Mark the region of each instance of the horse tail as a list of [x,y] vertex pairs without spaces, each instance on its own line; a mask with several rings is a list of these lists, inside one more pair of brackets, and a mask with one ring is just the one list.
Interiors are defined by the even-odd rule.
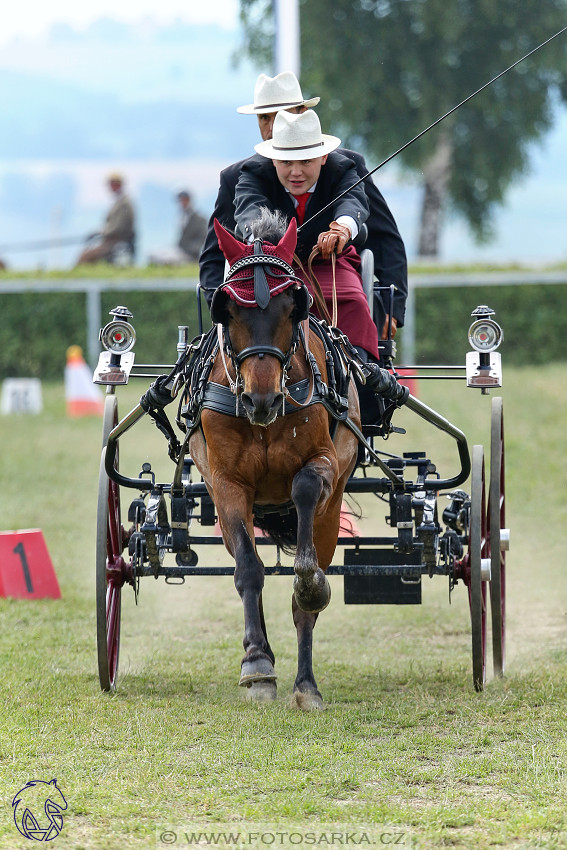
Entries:
[[297,513],[293,501],[279,506],[263,506],[254,505],[254,525],[268,536],[273,544],[277,546],[287,555],[294,555],[297,541]]

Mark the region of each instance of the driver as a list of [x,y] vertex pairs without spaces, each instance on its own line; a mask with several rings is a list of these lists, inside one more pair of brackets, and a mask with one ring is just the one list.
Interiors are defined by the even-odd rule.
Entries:
[[[319,119],[312,109],[299,114],[279,111],[274,121],[272,138],[255,145],[256,154],[243,164],[235,195],[235,218],[238,230],[246,240],[252,238],[251,223],[259,217],[262,208],[282,212],[289,218],[295,216],[302,227],[299,233],[296,253],[304,267],[314,246],[321,252],[313,264],[313,271],[321,287],[329,314],[333,313],[333,274],[335,278],[337,303],[337,325],[349,338],[365,362],[379,359],[377,329],[372,319],[359,274],[360,259],[352,243],[369,214],[366,196],[362,185],[353,186],[358,181],[353,161],[335,151],[341,143],[337,137],[322,134]],[[296,265],[295,270],[312,292],[311,283],[302,268]],[[333,272],[331,254],[336,254],[336,265]],[[330,208],[313,218],[330,203]]]

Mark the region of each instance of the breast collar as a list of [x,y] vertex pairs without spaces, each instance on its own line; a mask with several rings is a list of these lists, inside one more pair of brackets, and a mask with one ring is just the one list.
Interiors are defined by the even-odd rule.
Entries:
[[[343,367],[337,351],[333,349],[332,339],[318,319],[309,316],[309,329],[320,338],[324,345],[328,382],[324,381],[316,360],[311,351],[306,350],[311,372],[311,377],[289,385],[284,384],[284,415],[289,415],[316,404],[322,404],[335,422],[347,420],[348,414],[348,395],[349,373]],[[207,343],[202,345],[203,357],[196,359],[192,365],[191,374],[186,375],[185,394],[186,403],[180,410],[179,416],[185,419],[187,430],[193,430],[199,425],[202,410],[207,409],[239,418],[246,418],[246,414],[240,402],[235,382],[231,379],[232,387],[208,380],[213,366],[223,344],[215,327],[207,335]],[[299,325],[298,340],[303,341],[303,331]]]

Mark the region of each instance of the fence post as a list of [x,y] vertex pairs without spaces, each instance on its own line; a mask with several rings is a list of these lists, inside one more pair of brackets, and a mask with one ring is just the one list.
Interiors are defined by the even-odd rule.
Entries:
[[88,362],[93,370],[98,362],[99,350],[99,333],[101,325],[101,290],[99,285],[89,282],[86,289],[87,355]]
[[406,302],[406,308],[403,332],[402,345],[403,363],[407,365],[415,365],[416,361],[415,338],[416,329],[415,326],[415,289],[413,285],[408,285],[408,294]]

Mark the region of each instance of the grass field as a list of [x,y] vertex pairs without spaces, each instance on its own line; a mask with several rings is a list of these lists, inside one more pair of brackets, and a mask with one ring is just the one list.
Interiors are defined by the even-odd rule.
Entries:
[[[275,703],[261,706],[246,703],[237,684],[242,647],[242,607],[230,578],[190,579],[181,588],[144,578],[137,608],[129,588],[124,592],[119,690],[113,695],[100,693],[96,665],[94,583],[94,540],[100,436],[100,420],[66,418],[62,385],[44,385],[45,412],[39,417],[0,416],[2,529],[42,528],[62,590],[61,600],[1,600],[0,848],[29,848],[34,843],[17,833],[12,814],[12,798],[29,780],[56,780],[68,803],[63,830],[51,846],[79,850],[191,846],[191,832],[240,833],[242,846],[353,845],[477,848],[567,848],[567,673],[565,535],[567,512],[564,448],[567,394],[564,363],[543,369],[505,370],[504,378],[508,521],[513,535],[508,560],[508,670],[504,680],[489,683],[482,695],[472,689],[469,616],[465,588],[458,584],[449,603],[446,579],[426,580],[422,607],[343,606],[341,580],[333,578],[333,600],[316,625],[314,647],[315,673],[327,706],[326,712],[302,714],[288,708],[296,661],[295,635],[290,614],[291,578],[267,578],[264,602],[271,643],[276,653],[280,695]],[[471,443],[489,444],[490,400],[458,384],[421,383],[419,397],[464,430]],[[168,472],[165,440],[149,422],[132,431],[121,447],[121,468],[135,474],[146,457]],[[441,471],[454,472],[453,444],[417,417],[402,412],[396,422],[408,428],[402,449],[427,449]],[[379,530],[386,510],[381,502],[365,496],[362,526]],[[132,407],[145,387],[139,384],[123,390],[120,413]],[[200,560],[229,560],[220,546]]]

